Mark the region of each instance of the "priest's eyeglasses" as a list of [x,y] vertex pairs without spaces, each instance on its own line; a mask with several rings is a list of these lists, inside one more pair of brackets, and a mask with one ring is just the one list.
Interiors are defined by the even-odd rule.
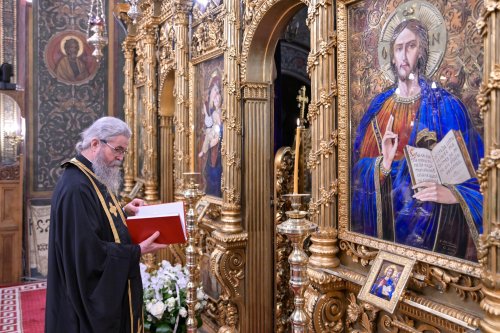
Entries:
[[117,155],[125,155],[127,153],[127,149],[124,148],[119,146],[120,147],[115,147],[110,144],[105,140],[101,139],[100,141],[105,144],[110,148],[111,148],[113,152]]

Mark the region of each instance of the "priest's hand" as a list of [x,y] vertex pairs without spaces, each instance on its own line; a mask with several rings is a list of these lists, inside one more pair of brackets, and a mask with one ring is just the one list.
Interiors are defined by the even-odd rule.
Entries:
[[127,216],[132,216],[136,215],[139,210],[139,207],[145,205],[146,205],[145,201],[141,199],[135,198],[133,200],[123,207],[124,211]]
[[459,203],[457,199],[449,188],[439,184],[431,182],[423,182],[413,186],[413,189],[421,189],[413,195],[413,199],[414,198],[421,201],[429,201],[444,204],[454,204]]
[[145,240],[143,242],[139,243],[139,245],[141,249],[141,255],[148,253],[155,252],[159,250],[167,247],[167,245],[165,244],[161,244],[153,242],[159,237],[160,233],[161,232],[157,231],[155,233]]

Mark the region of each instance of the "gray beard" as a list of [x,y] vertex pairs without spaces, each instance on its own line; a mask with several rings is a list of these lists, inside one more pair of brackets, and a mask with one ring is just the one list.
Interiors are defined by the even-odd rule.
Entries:
[[114,194],[117,195],[122,184],[122,179],[120,169],[121,161],[113,161],[111,166],[106,164],[104,160],[102,152],[98,152],[92,164],[93,171],[100,182],[107,186],[110,191]]

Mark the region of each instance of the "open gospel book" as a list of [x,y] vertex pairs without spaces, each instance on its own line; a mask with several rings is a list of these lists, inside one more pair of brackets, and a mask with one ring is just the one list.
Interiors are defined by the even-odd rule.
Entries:
[[460,131],[450,130],[443,138],[440,142],[435,145],[431,150],[424,148],[418,148],[407,145],[404,149],[405,156],[408,164],[412,182],[413,185],[423,182],[434,182],[440,184],[451,184],[449,185],[459,184],[471,178],[475,178],[476,176],[471,160]]
[[186,242],[186,231],[184,217],[184,206],[182,201],[169,203],[143,206],[139,207],[139,212],[134,216],[127,217],[127,226],[133,243],[138,244],[151,236],[155,231],[159,231],[160,235],[155,241],[156,243],[167,244],[183,243]]

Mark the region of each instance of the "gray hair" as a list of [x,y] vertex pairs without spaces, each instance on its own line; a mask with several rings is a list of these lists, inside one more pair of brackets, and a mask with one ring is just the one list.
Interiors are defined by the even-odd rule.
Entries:
[[129,126],[123,121],[117,118],[113,117],[102,117],[94,122],[93,124],[82,132],[81,135],[82,140],[76,144],[76,149],[77,153],[81,153],[85,149],[89,148],[93,139],[103,140],[107,140],[114,137],[122,135],[128,138],[132,137],[131,136],[131,131]]

